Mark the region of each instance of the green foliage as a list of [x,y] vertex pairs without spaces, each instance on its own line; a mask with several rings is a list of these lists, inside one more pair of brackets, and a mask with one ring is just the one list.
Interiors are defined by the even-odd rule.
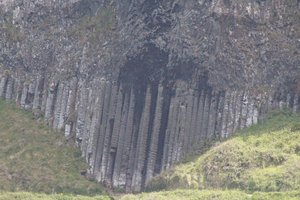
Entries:
[[113,7],[109,6],[104,8],[100,10],[94,15],[86,15],[79,19],[77,23],[72,26],[68,31],[68,35],[71,37],[75,37],[80,39],[81,41],[85,41],[96,42],[101,34],[105,34],[109,32],[112,29],[116,22],[115,16],[115,12]]
[[270,113],[265,122],[251,127],[240,132],[239,134],[216,146],[194,160],[178,166],[171,170],[167,171],[156,177],[148,183],[146,191],[155,191],[165,189],[188,188],[195,189],[208,189],[212,188],[245,190],[249,192],[260,191],[269,192],[297,190],[300,189],[300,158],[299,154],[300,148],[300,135],[299,126],[300,116],[291,114],[287,109],[283,111]]
[[300,192],[293,191],[291,192],[275,192],[269,193],[257,192],[253,194],[251,200],[299,200],[300,198]]
[[292,156],[282,165],[275,167],[270,167],[258,169],[253,170],[246,173],[242,178],[241,183],[246,190],[251,191],[288,191],[292,189],[296,189],[300,190],[300,156]]
[[24,34],[21,32],[20,28],[15,25],[11,23],[6,23],[2,28],[3,32],[6,33],[7,37],[9,41],[15,43],[15,42],[19,42],[24,38]]
[[61,134],[52,131],[41,122],[37,122],[30,113],[19,109],[0,100],[0,187],[0,191],[24,191],[50,193],[80,194],[87,195],[102,194],[103,190],[99,184],[89,181],[84,177],[80,175],[80,172],[85,171],[87,167],[78,149],[73,145],[66,142]]

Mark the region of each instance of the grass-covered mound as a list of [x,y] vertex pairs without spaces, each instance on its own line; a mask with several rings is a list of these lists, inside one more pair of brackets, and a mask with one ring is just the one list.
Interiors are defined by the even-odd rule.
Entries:
[[89,181],[79,173],[86,169],[87,167],[84,161],[81,157],[79,150],[72,145],[66,143],[62,134],[54,132],[36,120],[34,120],[32,115],[0,100],[0,191],[24,191],[48,193],[59,193],[80,194],[87,195],[102,194],[103,190],[99,184]]
[[266,192],[282,192],[296,190],[300,191],[300,115],[294,115],[287,111],[284,112],[272,113],[265,122],[244,130],[226,141],[218,144],[205,153],[194,160],[178,166],[171,170],[167,171],[156,177],[148,184],[147,191],[155,191],[165,189],[169,190],[181,188],[192,189],[229,189],[242,190],[248,193],[252,193],[257,191]]

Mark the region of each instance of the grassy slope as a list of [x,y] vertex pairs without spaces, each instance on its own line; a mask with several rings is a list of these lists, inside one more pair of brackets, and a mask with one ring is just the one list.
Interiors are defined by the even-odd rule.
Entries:
[[[148,185],[147,191],[170,190],[174,191],[144,194],[140,195],[139,198],[144,199],[151,199],[151,195],[154,199],[185,199],[273,199],[300,199],[300,193],[290,191],[300,191],[300,115],[292,115],[289,111],[277,113],[272,113],[266,122],[241,131],[239,135],[231,138],[224,142],[217,144],[207,152],[192,161],[178,166],[154,178]],[[134,199],[134,196],[128,196],[123,199],[129,197]]]
[[[295,200],[300,199],[300,192],[292,192],[300,190],[300,116],[291,115],[288,111],[281,113],[273,113],[272,118],[268,119],[266,123],[254,126],[248,129],[241,131],[241,135],[234,137],[216,145],[204,154],[189,162],[178,166],[154,178],[148,185],[148,190],[168,190],[160,192],[145,193],[137,195],[127,195],[118,198],[125,200],[135,200],[139,199],[146,200],[179,200],[183,199],[190,200],[280,200]],[[36,123],[30,114],[19,110],[0,101],[0,191],[7,191],[0,193],[0,200],[17,199],[46,200],[105,200],[110,198],[105,196],[91,197],[63,195],[48,195],[19,192],[6,192],[10,191],[27,191],[51,193],[56,192],[75,194],[92,194],[101,193],[102,189],[97,184],[88,181],[79,175],[79,171],[84,170],[86,166],[81,158],[78,150],[73,147],[65,145],[62,138],[59,134],[52,132],[41,123]]]
[[87,168],[83,160],[79,151],[71,145],[66,145],[63,136],[50,130],[42,124],[33,119],[31,114],[20,110],[0,100],[0,187],[0,191],[24,191],[48,193],[62,193],[90,195],[99,194],[103,194],[103,189],[96,183],[87,180],[79,173]]

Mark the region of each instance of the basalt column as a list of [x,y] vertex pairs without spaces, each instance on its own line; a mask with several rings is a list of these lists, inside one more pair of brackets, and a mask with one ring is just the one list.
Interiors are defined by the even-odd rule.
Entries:
[[46,123],[54,129],[62,132],[68,140],[73,140],[80,149],[89,166],[87,170],[89,176],[109,187],[119,188],[128,191],[140,191],[151,178],[162,171],[167,169],[179,162],[183,157],[200,149],[203,144],[210,140],[227,137],[236,131],[249,126],[263,120],[269,110],[291,108],[294,112],[298,111],[300,99],[296,92],[274,92],[264,96],[256,95],[252,91],[226,90],[219,91],[210,87],[203,86],[194,88],[183,82],[176,82],[171,86],[162,82],[145,82],[139,86],[130,82],[113,82],[104,78],[89,81],[82,79],[72,78],[68,80],[58,80],[52,77],[37,76],[30,79],[19,78],[4,74],[0,79],[0,89],[1,97],[9,101],[14,101],[22,107],[33,112],[37,116],[43,115]]

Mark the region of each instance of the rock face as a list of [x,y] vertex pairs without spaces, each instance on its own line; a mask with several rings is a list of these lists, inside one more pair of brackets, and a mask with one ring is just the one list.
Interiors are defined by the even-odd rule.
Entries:
[[296,0],[179,0],[175,1],[165,0],[58,0],[54,1],[44,0],[0,0],[0,96],[9,101],[14,101],[22,107],[32,111],[38,116],[43,115],[46,123],[55,129],[63,132],[66,137],[75,141],[89,165],[88,174],[98,181],[110,187],[121,188],[127,191],[140,191],[154,175],[176,164],[185,156],[196,151],[207,141],[226,137],[241,129],[262,121],[269,110],[290,107],[297,113],[300,102],[300,2]]

